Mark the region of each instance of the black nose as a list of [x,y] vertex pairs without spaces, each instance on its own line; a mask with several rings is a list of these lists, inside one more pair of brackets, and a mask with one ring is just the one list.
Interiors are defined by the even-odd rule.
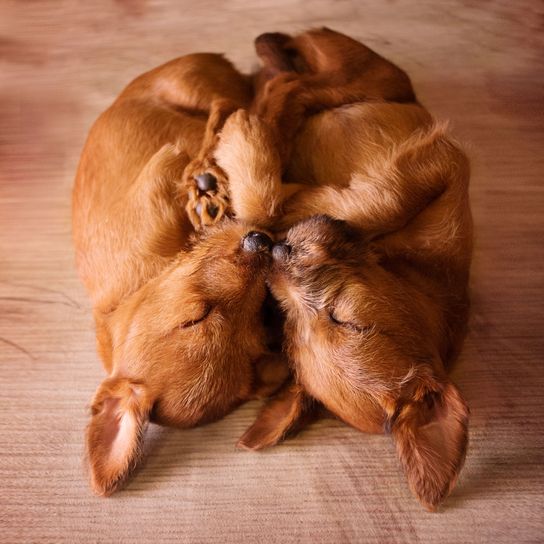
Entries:
[[242,248],[246,251],[255,252],[265,250],[263,249],[270,250],[273,243],[270,237],[263,233],[255,231],[251,231],[243,237],[242,242]]
[[272,249],[272,255],[274,260],[279,261],[285,261],[288,257],[291,251],[291,246],[290,246],[284,242],[282,242],[274,245]]

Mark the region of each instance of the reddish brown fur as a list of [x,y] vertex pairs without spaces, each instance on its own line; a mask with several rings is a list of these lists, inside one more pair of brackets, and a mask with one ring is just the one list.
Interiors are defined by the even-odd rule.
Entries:
[[[269,285],[286,312],[285,345],[298,382],[269,404],[241,440],[243,447],[257,449],[277,442],[307,415],[309,395],[348,423],[365,432],[391,432],[411,488],[424,505],[434,510],[453,487],[466,452],[468,409],[457,388],[447,378],[445,368],[459,350],[465,330],[468,308],[467,284],[471,254],[471,219],[468,198],[469,167],[464,153],[447,137],[444,127],[435,124],[426,110],[415,102],[407,76],[357,42],[325,29],[304,34],[291,42],[309,69],[310,75],[282,74],[272,79],[259,98],[265,121],[240,111],[227,121],[215,156],[229,177],[232,202],[244,203],[244,216],[259,224],[287,228],[286,246],[277,246]],[[295,132],[312,109],[348,104],[309,119],[297,137],[289,165],[281,161],[290,153],[271,153],[281,136]],[[280,172],[287,170],[288,179],[311,184],[287,199]]]
[[[99,351],[109,376],[98,389],[92,405],[93,415],[87,431],[87,447],[93,490],[102,495],[116,490],[138,459],[141,440],[148,420],[185,427],[218,418],[257,392],[271,393],[285,377],[285,368],[274,374],[279,362],[266,355],[266,336],[260,313],[266,292],[265,274],[270,262],[269,251],[247,251],[240,241],[251,227],[229,221],[210,229],[192,242],[193,230],[184,210],[191,200],[187,180],[205,162],[204,168],[214,163],[206,158],[215,143],[216,133],[232,105],[246,106],[251,96],[250,82],[219,55],[199,54],[176,59],[134,80],[94,124],[82,154],[73,195],[73,227],[78,269],[92,299]],[[258,366],[267,372],[256,384],[255,364],[262,355],[267,358]],[[243,209],[234,209],[241,220],[245,219]]]
[[[254,106],[257,112],[273,130],[276,136],[276,143],[286,164],[293,139],[308,114],[360,101],[385,100],[404,103],[414,101],[415,97],[409,78],[403,71],[359,42],[326,28],[308,31],[294,38],[279,34],[266,34],[257,39],[256,48],[265,64],[264,73],[277,74],[258,88]],[[267,67],[274,63],[274,51],[260,47],[263,42],[276,41],[276,57],[282,58],[281,51],[299,73],[279,71],[286,63],[276,62],[275,69],[267,71]]]
[[[286,312],[286,347],[298,380],[268,404],[240,442],[249,449],[271,445],[309,421],[315,411],[314,398],[342,419],[365,432],[391,431],[414,494],[433,510],[452,488],[462,463],[466,446],[468,412],[462,397],[445,375],[444,366],[460,348],[468,306],[466,288],[470,255],[470,215],[467,196],[468,167],[465,157],[415,100],[409,80],[403,72],[352,39],[323,29],[279,42],[294,52],[292,63],[303,75],[278,74],[260,89],[253,107],[263,115],[265,123],[241,110],[227,121],[217,148],[216,134],[232,109],[248,105],[248,81],[217,55],[192,55],[160,67],[133,82],[93,127],[80,164],[74,195],[74,231],[80,271],[93,300],[99,349],[110,376],[97,391],[88,432],[88,451],[94,490],[106,494],[114,491],[136,462],[145,425],[150,418],[172,425],[191,425],[220,416],[251,395],[252,385],[270,393],[286,376],[276,358],[265,357],[265,333],[259,314],[265,291],[266,252],[251,256],[240,249],[240,238],[250,229],[230,222],[210,230],[192,246],[187,242],[192,229],[183,207],[196,228],[214,222],[212,217],[194,215],[197,199],[218,201],[222,214],[227,210],[226,172],[234,214],[243,222],[289,229],[290,258],[276,260],[269,282]],[[195,193],[194,176],[204,170],[214,172],[220,181],[217,196]],[[343,107],[306,119],[310,113],[348,104]],[[306,186],[282,183],[282,173]],[[260,379],[255,379],[253,362],[260,357]],[[268,75],[290,66],[279,61]]]

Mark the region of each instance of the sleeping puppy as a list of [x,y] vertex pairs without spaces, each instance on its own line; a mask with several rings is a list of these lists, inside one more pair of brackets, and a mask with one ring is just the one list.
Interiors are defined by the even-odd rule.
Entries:
[[225,220],[219,226],[204,228],[196,237],[190,219],[199,227],[221,218],[221,189],[209,170],[215,168],[209,152],[215,147],[216,133],[231,108],[246,106],[252,98],[251,83],[220,55],[198,54],[177,59],[141,76],[131,83],[92,127],[79,164],[73,196],[73,229],[79,273],[92,299],[99,353],[109,375],[100,385],[92,403],[92,417],[87,430],[87,452],[93,490],[106,496],[117,489],[137,461],[147,421],[184,428],[219,418],[245,400],[259,394],[270,394],[286,376],[286,371],[267,350],[267,338],[261,315],[266,294],[265,275],[271,263],[269,234],[245,226],[243,210],[235,210],[240,222]]
[[[326,107],[323,97],[333,96],[339,106],[337,91],[347,81],[354,82],[343,106],[303,120],[291,119],[290,124],[304,125],[294,141],[289,166],[281,162],[282,151],[275,151],[279,126],[242,111],[229,118],[215,157],[228,175],[233,202],[252,202],[246,214],[259,223],[288,229],[284,241],[273,246],[273,265],[267,280],[285,313],[284,346],[297,379],[266,404],[252,427],[241,437],[240,446],[254,450],[272,445],[307,422],[318,405],[363,432],[391,433],[413,494],[430,510],[436,509],[453,487],[466,455],[468,408],[456,386],[447,378],[446,369],[459,351],[465,332],[469,304],[467,290],[471,252],[471,218],[468,196],[469,167],[466,156],[448,137],[443,126],[436,125],[427,111],[413,100],[392,102],[387,95],[349,104],[350,97],[357,94],[357,81],[362,82],[359,96],[364,97],[366,88],[377,88],[373,74],[392,74],[388,86],[396,86],[389,62],[379,68],[380,59],[360,43],[325,29],[306,33],[291,42],[307,65],[322,64],[316,88],[316,108]],[[307,74],[301,102],[287,85],[289,100],[282,96],[282,86],[272,83],[261,112],[283,103],[281,117],[289,118],[289,104],[294,104],[294,116],[310,113],[313,81]],[[288,180],[310,184],[285,201],[280,195],[281,171]],[[405,97],[407,75],[398,78]],[[371,58],[372,70],[365,75],[365,59]],[[250,198],[259,193],[261,201]]]

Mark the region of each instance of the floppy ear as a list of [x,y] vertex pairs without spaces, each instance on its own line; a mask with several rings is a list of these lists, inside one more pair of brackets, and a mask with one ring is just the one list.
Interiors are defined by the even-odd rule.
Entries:
[[454,486],[465,457],[468,439],[468,422],[469,410],[456,386],[449,381],[440,383],[432,379],[426,379],[423,383],[419,383],[408,401],[403,403],[398,407],[396,416],[392,425],[392,432],[398,455],[407,477],[411,490],[425,507],[432,511],[446,498]]
[[299,385],[291,384],[283,388],[277,396],[269,400],[261,410],[252,426],[245,432],[236,446],[250,450],[257,450],[272,446],[278,443],[288,434],[299,430],[312,418],[312,402]]
[[139,460],[142,440],[147,426],[152,405],[148,391],[144,385],[125,378],[107,378],[99,387],[92,402],[92,417],[86,434],[88,460],[90,467],[92,489],[99,495],[109,495],[118,489]]

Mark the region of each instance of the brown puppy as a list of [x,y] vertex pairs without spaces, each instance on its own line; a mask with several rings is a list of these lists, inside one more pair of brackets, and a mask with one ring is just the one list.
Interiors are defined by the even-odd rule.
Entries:
[[[251,95],[248,80],[219,55],[199,54],[176,59],[134,80],[94,124],[82,154],[73,195],[73,229],[79,271],[93,302],[98,348],[109,377],[99,386],[92,404],[92,418],[87,431],[87,447],[93,490],[101,495],[115,491],[137,461],[146,424],[150,420],[169,425],[185,427],[218,418],[258,392],[269,393],[286,377],[286,369],[276,371],[274,358],[266,355],[266,334],[260,317],[266,292],[264,275],[270,264],[271,238],[240,223],[225,221],[219,227],[210,227],[197,239],[184,209],[194,213],[195,193],[203,205],[215,202],[221,188],[208,186],[189,191],[187,183],[195,185],[203,181],[190,176],[214,163],[205,159],[215,140],[214,132],[225,114],[224,104],[248,105]],[[254,375],[257,366],[263,371],[264,382]],[[244,220],[244,210],[235,210],[239,218]]]
[[[274,265],[267,281],[286,313],[285,348],[296,375],[296,382],[265,406],[254,425],[243,436],[239,445],[253,450],[274,444],[308,420],[316,400],[349,424],[365,432],[391,432],[412,491],[427,508],[434,510],[452,489],[464,459],[467,442],[468,409],[457,388],[448,380],[445,369],[460,349],[465,330],[468,308],[467,286],[471,253],[471,218],[468,199],[469,168],[466,157],[418,103],[392,103],[388,91],[380,98],[344,106],[310,118],[297,138],[287,172],[288,179],[314,184],[284,202],[280,192],[281,153],[272,153],[281,125],[270,125],[241,111],[228,120],[215,156],[228,175],[233,202],[252,203],[245,215],[262,224],[290,227],[284,242],[273,247]],[[320,74],[315,103],[322,108],[322,96],[337,96],[337,76],[361,85],[361,98],[368,88],[377,88],[371,74],[392,74],[386,87],[394,90],[395,80],[389,62],[379,68],[379,57],[371,55],[373,70],[366,73],[368,49],[350,39],[325,29],[305,34],[293,42],[309,45],[298,51],[308,66],[332,63],[335,68]],[[280,84],[267,97],[281,106],[280,117],[289,118],[289,104],[294,104],[294,117],[311,111],[312,74],[302,80],[309,82],[300,101],[288,83],[283,98]],[[413,96],[406,88],[407,76],[398,77],[400,95]],[[357,92],[351,86],[345,102]],[[302,121],[291,118],[290,127]]]

